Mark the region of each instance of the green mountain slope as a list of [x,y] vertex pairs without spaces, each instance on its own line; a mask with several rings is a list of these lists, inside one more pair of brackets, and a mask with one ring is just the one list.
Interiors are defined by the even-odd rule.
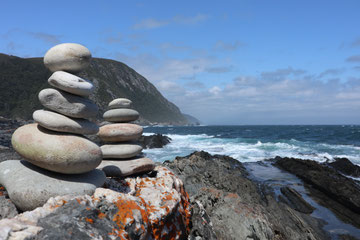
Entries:
[[[153,84],[152,84],[134,70],[122,63],[113,60],[94,58],[89,68],[78,75],[92,81],[96,87],[94,93],[89,97],[99,106],[100,112],[98,117],[101,118],[103,112],[106,111],[107,104],[113,99],[121,97],[127,98],[133,101],[133,108],[140,112],[141,117],[140,122],[145,123],[173,124],[180,125],[187,124],[188,120],[183,116],[178,107],[163,97]],[[37,95],[42,89],[50,87],[47,82],[47,80],[51,74],[44,66],[41,58],[22,58],[0,54],[0,116],[11,118],[31,119],[32,113],[34,110],[43,108],[39,102]]]

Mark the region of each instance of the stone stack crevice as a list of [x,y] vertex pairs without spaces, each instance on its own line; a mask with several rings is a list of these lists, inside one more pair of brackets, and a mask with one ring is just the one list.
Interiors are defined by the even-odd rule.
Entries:
[[88,97],[94,88],[91,82],[74,75],[82,71],[90,64],[91,54],[87,48],[81,45],[72,43],[64,43],[51,48],[44,57],[44,64],[53,73],[47,81],[54,88],[48,88],[41,90],[38,96],[41,103],[46,109],[34,111],[33,118],[36,123],[22,126],[15,131],[12,137],[12,144],[14,148],[26,161],[7,161],[0,163],[0,184],[4,185],[8,192],[10,198],[18,208],[24,211],[33,209],[42,205],[51,197],[68,194],[72,195],[93,194],[96,188],[103,185],[106,178],[103,172],[95,169],[102,162],[102,152],[99,146],[87,139],[81,134],[96,134],[100,128],[88,119],[97,116],[98,108]]
[[109,109],[104,113],[103,117],[105,121],[110,122],[110,124],[100,127],[98,135],[105,144],[100,147],[103,153],[103,160],[98,168],[103,170],[108,177],[125,177],[131,175],[145,173],[153,170],[156,164],[150,159],[143,156],[142,151],[142,146],[137,141],[142,136],[143,128],[136,124],[130,122],[137,120],[139,117],[139,113],[135,110],[130,108],[132,103],[131,100],[123,98],[118,98],[110,102],[108,106]]

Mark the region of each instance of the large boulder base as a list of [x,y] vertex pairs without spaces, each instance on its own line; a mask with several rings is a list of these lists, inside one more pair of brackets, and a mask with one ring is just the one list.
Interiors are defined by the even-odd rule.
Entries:
[[134,240],[163,239],[186,239],[190,229],[190,208],[188,195],[184,190],[181,180],[165,167],[158,166],[151,175],[144,175],[140,177],[131,177],[123,179],[108,179],[103,188],[98,188],[92,196],[61,196],[49,199],[45,205],[32,211],[23,213],[11,219],[0,220],[0,239],[6,239],[10,236],[15,239],[82,239],[86,240],[99,239],[129,239]]
[[83,174],[69,175],[65,175],[52,172],[39,168],[25,161],[9,160],[0,163],[0,182],[6,189],[12,202],[20,209],[24,211],[32,210],[43,205],[51,197],[66,195],[92,195],[97,187],[101,187],[104,183],[106,178],[104,173],[99,170],[93,170]]
[[84,173],[96,168],[100,163],[102,159],[102,153],[99,146],[87,139],[78,135],[50,131],[36,124],[28,124],[17,129],[12,136],[12,145],[15,150],[28,161],[35,165],[45,169],[61,173],[72,174]]

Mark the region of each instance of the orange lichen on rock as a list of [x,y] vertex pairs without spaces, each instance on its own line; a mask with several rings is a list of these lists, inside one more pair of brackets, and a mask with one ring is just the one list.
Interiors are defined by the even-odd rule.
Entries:
[[104,219],[107,215],[101,212],[98,213],[98,218],[100,219]]
[[90,218],[85,218],[85,221],[92,224],[94,223],[94,220]]

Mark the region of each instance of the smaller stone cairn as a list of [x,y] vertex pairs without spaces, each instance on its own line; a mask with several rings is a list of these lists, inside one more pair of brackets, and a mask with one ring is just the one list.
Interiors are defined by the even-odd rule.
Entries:
[[143,128],[136,124],[128,123],[139,119],[139,114],[137,111],[130,108],[132,102],[130,100],[123,98],[118,98],[110,102],[108,106],[109,110],[104,113],[103,117],[105,121],[112,122],[110,124],[100,127],[98,135],[103,142],[107,144],[100,146],[103,153],[103,160],[98,168],[103,170],[108,177],[124,177],[135,174],[145,173],[151,171],[155,168],[155,164],[152,160],[141,155],[142,147],[136,141],[142,136]]
[[47,81],[53,88],[42,89],[39,94],[40,103],[48,110],[38,110],[33,113],[33,117],[36,123],[22,126],[15,131],[12,137],[12,144],[14,148],[26,161],[15,161],[11,160],[0,163],[0,184],[4,185],[11,199],[19,209],[26,211],[41,206],[51,197],[62,195],[92,195],[96,188],[104,184],[106,177],[102,171],[95,169],[102,160],[102,153],[100,147],[80,134],[97,134],[99,127],[88,119],[96,116],[98,111],[97,105],[87,98],[94,88],[92,83],[73,74],[82,71],[90,64],[91,54],[87,48],[81,45],[72,43],[63,43],[55,46],[48,51],[44,58],[44,64],[53,73]]

